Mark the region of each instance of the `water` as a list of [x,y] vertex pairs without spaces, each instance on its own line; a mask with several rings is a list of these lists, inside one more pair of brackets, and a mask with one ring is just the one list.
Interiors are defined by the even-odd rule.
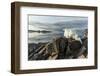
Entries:
[[[39,16],[31,15],[29,16],[28,29],[29,27],[28,31],[32,31],[28,33],[28,42],[31,43],[36,43],[45,42],[49,42],[58,37],[64,37],[64,31],[65,27],[67,29],[71,29],[75,31],[79,36],[81,39],[84,33],[84,30],[87,29],[88,21],[88,17],[82,17],[66,16],[62,17],[64,16],[41,16],[41,15]],[[48,31],[52,31],[50,32],[44,32],[46,33],[42,32],[37,32],[39,31],[43,31],[41,30]],[[36,32],[31,32],[34,31]]]
[[60,31],[56,32],[58,31],[53,31],[50,33],[29,33],[29,43],[33,43],[46,42],[50,42],[54,39],[58,37],[63,37],[63,31],[59,32]]
[[[64,33],[63,29],[59,30],[53,30],[49,33],[43,33],[33,32],[29,33],[29,39],[28,37],[29,43],[35,43],[46,42],[50,42],[54,39],[58,37],[64,37]],[[87,28],[69,28],[73,30],[74,29],[80,38],[82,38],[85,30]]]

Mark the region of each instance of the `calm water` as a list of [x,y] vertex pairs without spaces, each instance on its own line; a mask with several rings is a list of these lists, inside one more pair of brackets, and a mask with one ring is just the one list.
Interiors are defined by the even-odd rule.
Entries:
[[[29,33],[29,40],[28,38],[29,42],[30,43],[34,43],[45,42],[49,42],[58,37],[64,37],[64,33],[63,29],[59,31],[55,30],[54,32],[54,30],[49,33],[43,33],[33,32]],[[73,28],[79,36],[81,39],[83,35],[86,28],[79,28],[81,29],[77,28],[79,29],[75,28],[76,29]]]
[[63,31],[61,32],[53,31],[50,33],[29,33],[29,43],[33,43],[46,42],[52,41],[52,39],[59,37],[63,37]]

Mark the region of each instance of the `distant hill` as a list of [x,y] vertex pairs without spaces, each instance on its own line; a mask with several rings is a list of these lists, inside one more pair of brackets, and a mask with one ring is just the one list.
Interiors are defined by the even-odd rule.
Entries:
[[52,31],[40,30],[35,31],[37,30],[29,30],[27,31],[31,33],[32,32],[44,33],[50,33]]

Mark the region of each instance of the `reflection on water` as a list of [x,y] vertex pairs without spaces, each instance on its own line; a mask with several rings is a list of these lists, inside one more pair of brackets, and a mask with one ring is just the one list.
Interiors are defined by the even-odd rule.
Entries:
[[34,33],[29,33],[29,43],[35,43],[44,42],[48,42],[53,41],[51,40],[58,37],[62,37],[63,35],[63,31],[61,32],[54,31],[51,33],[38,33],[32,32]]
[[[44,33],[32,32],[28,34],[29,36],[28,40],[30,44],[31,43],[35,43],[44,42],[49,42],[58,37],[63,37],[64,35],[64,31],[62,30],[63,31],[59,30],[61,31],[53,31],[49,33]],[[74,29],[79,36],[80,37],[82,38],[83,34],[83,33],[85,29]]]

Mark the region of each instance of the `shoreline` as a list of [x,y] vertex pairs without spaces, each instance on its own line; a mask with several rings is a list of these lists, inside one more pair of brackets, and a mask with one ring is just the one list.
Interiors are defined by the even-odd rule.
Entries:
[[[28,60],[52,60],[52,58],[51,59],[47,57],[51,55],[48,54],[49,52],[52,52],[53,53],[53,51],[55,51],[57,57],[57,51],[54,50],[54,49],[52,49],[54,46],[53,44],[55,44],[57,47],[59,46],[59,43],[58,43],[59,42],[59,39],[64,41],[64,42],[67,42],[65,41],[67,39],[67,40],[71,40],[66,38],[62,38],[62,37],[58,38],[57,39],[53,40],[53,42],[50,43],[50,42],[42,43],[42,42],[41,43],[30,43],[28,44]],[[63,54],[60,54],[60,52],[59,51],[61,51],[59,50],[59,51],[58,50],[59,54],[61,56],[61,58],[58,57],[56,58],[55,59],[53,58],[53,60],[56,60],[57,59],[58,60],[58,59],[77,59],[78,57],[75,57],[75,58],[73,56],[70,56],[70,54],[67,54],[67,57],[66,56],[64,58],[62,58],[64,53]],[[80,43],[77,44],[73,43],[76,45],[72,46],[72,49],[78,46],[77,45],[79,46],[79,45],[82,46],[82,45],[80,45]],[[61,50],[63,50],[64,47],[65,47],[65,43],[63,43],[63,44],[61,43],[62,45],[60,46],[62,48]],[[80,58],[87,58],[83,56],[83,57],[80,57]],[[76,40],[73,40],[77,42]],[[46,51],[47,51],[47,54],[46,54]],[[77,53],[74,53],[77,54]],[[44,55],[46,55],[44,56]],[[56,44],[55,43],[56,43]],[[64,47],[63,47],[64,46]],[[58,49],[58,48],[57,48]],[[44,49],[44,50],[43,50]],[[47,49],[48,49],[48,50]],[[78,52],[78,51],[77,51]],[[76,56],[77,56],[77,55]],[[69,57],[68,56],[69,56]]]

